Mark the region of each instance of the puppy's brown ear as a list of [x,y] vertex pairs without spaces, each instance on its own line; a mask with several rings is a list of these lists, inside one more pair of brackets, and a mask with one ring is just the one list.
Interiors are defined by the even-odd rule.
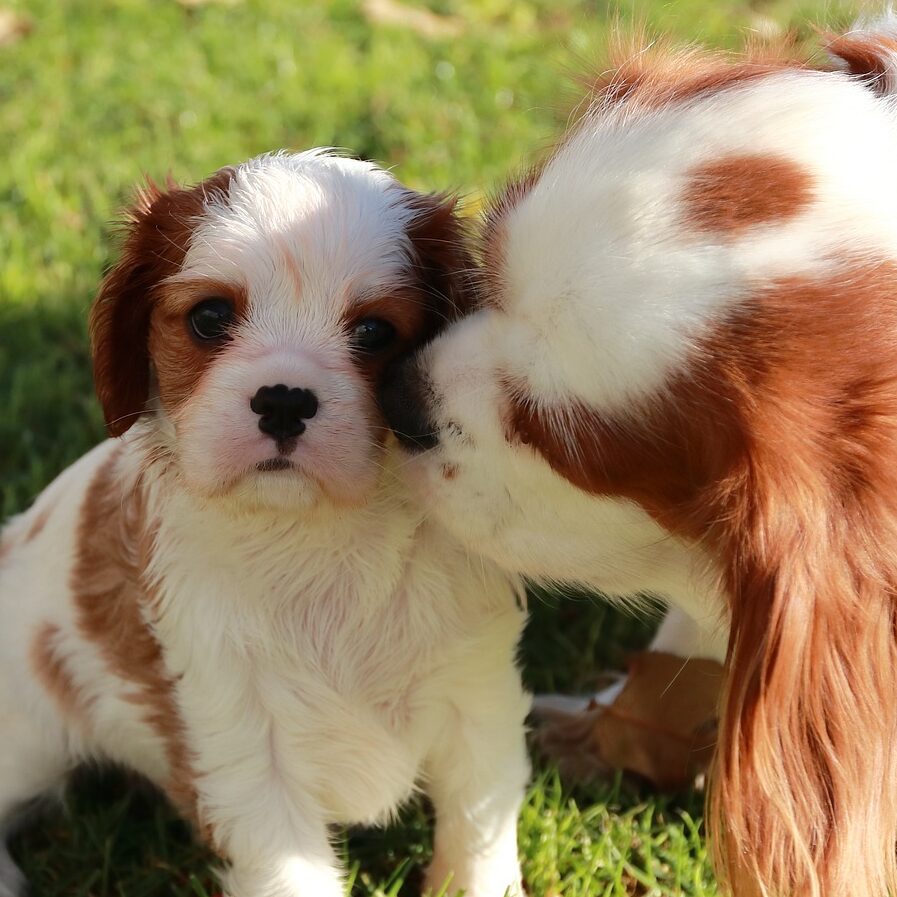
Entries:
[[407,230],[413,247],[415,272],[427,298],[429,337],[450,322],[470,311],[475,304],[477,295],[476,266],[470,251],[470,233],[457,211],[458,198],[450,194],[414,194],[409,192],[408,202],[415,214]]
[[90,313],[90,329],[95,385],[110,436],[118,436],[127,431],[145,409],[150,390],[151,364],[149,353],[150,320],[156,292],[161,282],[179,270],[186,255],[197,219],[202,213],[210,193],[226,191],[233,174],[232,169],[223,169],[194,188],[181,188],[170,182],[164,190],[150,181],[138,194],[135,204],[127,215],[121,258],[104,278]]

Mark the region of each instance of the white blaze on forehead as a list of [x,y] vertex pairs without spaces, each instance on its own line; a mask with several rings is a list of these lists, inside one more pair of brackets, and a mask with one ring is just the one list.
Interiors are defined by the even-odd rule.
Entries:
[[207,209],[194,234],[180,277],[207,277],[240,282],[247,287],[250,306],[288,295],[295,302],[299,290],[304,305],[313,306],[328,317],[338,316],[348,298],[394,286],[411,261],[411,245],[406,230],[414,214],[404,199],[402,186],[389,174],[372,163],[346,158],[321,149],[295,154],[264,155],[238,166],[225,196],[210,195]]
[[[654,395],[685,362],[697,339],[763,284],[783,276],[823,274],[835,251],[897,251],[897,180],[890,175],[897,144],[893,107],[842,75],[791,71],[651,111],[632,112],[626,105],[594,117],[569,136],[530,189],[504,220],[502,306],[508,311],[501,355],[508,372],[526,380],[533,395],[547,402],[577,399],[606,410],[623,411],[640,399]],[[732,156],[775,157],[809,174],[813,199],[792,217],[757,225],[731,237],[697,230],[686,221],[685,202],[695,169]]]

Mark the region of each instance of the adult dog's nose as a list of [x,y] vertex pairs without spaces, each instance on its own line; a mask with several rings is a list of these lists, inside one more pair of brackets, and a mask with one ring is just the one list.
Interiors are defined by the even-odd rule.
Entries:
[[421,451],[435,447],[438,443],[437,427],[429,420],[426,396],[426,383],[421,374],[419,366],[413,357],[396,362],[386,371],[380,393],[380,403],[389,425],[405,448],[411,451]]
[[273,386],[262,386],[250,400],[251,411],[259,415],[258,427],[261,431],[279,442],[302,435],[306,427],[305,420],[314,417],[318,409],[318,399],[311,390],[296,387],[291,388],[283,384],[277,384]]

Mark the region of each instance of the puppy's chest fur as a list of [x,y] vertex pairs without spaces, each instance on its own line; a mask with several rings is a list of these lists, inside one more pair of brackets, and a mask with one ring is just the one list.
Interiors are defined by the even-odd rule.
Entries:
[[472,575],[466,560],[442,542],[418,533],[419,520],[388,497],[366,509],[309,520],[211,517],[177,498],[166,503],[148,573],[155,586],[150,622],[159,637],[199,777],[225,763],[245,764],[245,774],[269,764],[289,787],[314,796],[326,816],[333,822],[376,821],[393,810],[411,793],[423,759],[454,700],[461,700],[443,680],[461,654],[478,650],[478,631],[489,619],[506,613],[509,627],[519,625],[511,588]]

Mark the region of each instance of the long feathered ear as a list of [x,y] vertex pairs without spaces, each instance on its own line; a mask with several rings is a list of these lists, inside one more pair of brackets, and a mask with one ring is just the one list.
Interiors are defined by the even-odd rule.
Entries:
[[133,424],[144,409],[149,395],[150,367],[148,344],[151,305],[150,294],[161,273],[146,241],[152,230],[153,209],[165,194],[150,181],[138,194],[136,202],[127,215],[125,237],[120,259],[104,278],[90,313],[90,329],[95,387],[102,406],[108,431],[113,436],[121,435]]
[[880,897],[897,893],[897,629],[893,570],[878,561],[897,541],[897,527],[887,514],[886,500],[868,493],[854,503],[800,487],[794,480],[756,491],[757,500],[742,521],[741,551],[731,571],[732,621],[727,684],[710,805],[718,861],[738,897]]
[[409,191],[408,202],[415,214],[408,227],[408,235],[413,247],[415,270],[428,301],[430,320],[428,338],[448,323],[469,311],[475,305],[477,294],[476,267],[469,249],[470,239],[468,231],[457,210],[457,197],[450,194],[414,194]]
[[90,329],[95,385],[110,436],[119,436],[129,429],[145,409],[149,396],[151,373],[149,349],[149,330],[155,291],[161,282],[179,270],[188,249],[193,229],[209,195],[226,191],[234,171],[228,168],[220,171],[196,187],[184,189],[169,182],[164,190],[151,182],[139,192],[135,204],[126,217],[125,232],[120,259],[104,278],[90,313]]

